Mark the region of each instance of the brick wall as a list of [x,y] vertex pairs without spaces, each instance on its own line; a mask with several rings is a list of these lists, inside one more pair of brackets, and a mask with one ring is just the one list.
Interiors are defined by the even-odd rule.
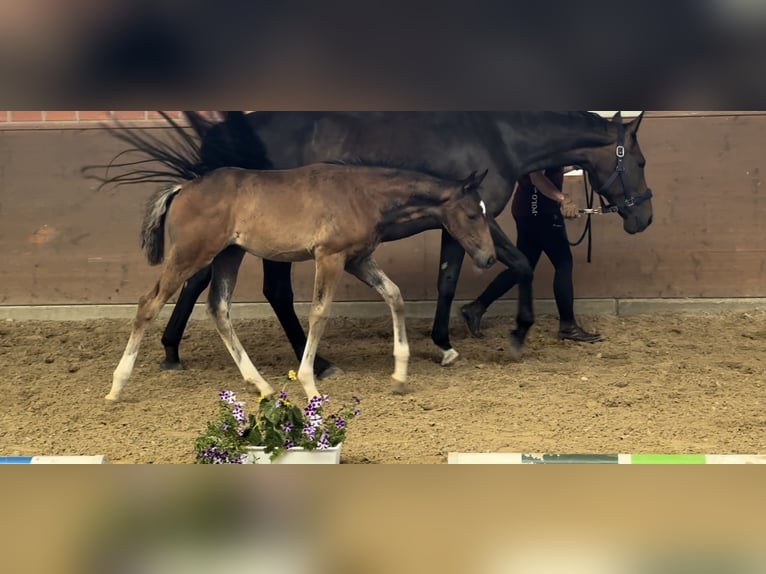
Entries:
[[[128,124],[151,125],[165,125],[165,120],[155,111],[133,111],[129,110],[113,111],[74,111],[70,110],[56,111],[0,111],[0,130],[12,128],[40,128],[44,129],[68,127],[97,127],[106,122],[116,119]],[[182,111],[168,111],[169,116],[180,123],[184,123]]]
[[[35,128],[46,129],[96,127],[112,119],[117,119],[127,124],[134,124],[142,126],[162,126],[166,125],[164,121],[156,111],[133,111],[129,110],[113,111],[101,111],[97,110],[83,111],[63,110],[65,111],[0,111],[0,130],[5,129],[22,128],[26,129]],[[650,111],[645,113],[645,117],[658,117],[715,116],[764,115],[764,111]],[[169,115],[180,123],[185,124],[181,111],[167,111]],[[637,112],[623,112],[623,116],[627,118],[634,116]],[[611,118],[612,112],[596,112]],[[214,115],[214,112],[204,112],[200,113]]]

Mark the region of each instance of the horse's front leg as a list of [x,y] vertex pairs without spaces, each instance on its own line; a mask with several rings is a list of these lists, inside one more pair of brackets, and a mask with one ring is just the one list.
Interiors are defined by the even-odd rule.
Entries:
[[441,366],[448,366],[454,363],[460,354],[451,346],[449,335],[449,327],[451,307],[455,294],[465,252],[463,247],[444,229],[442,235],[439,276],[438,277],[438,295],[437,306],[431,335],[433,341],[442,351]]
[[533,271],[526,257],[507,236],[493,218],[490,222],[490,229],[495,246],[498,260],[508,267],[509,274],[505,275],[501,273],[499,277],[504,276],[506,282],[504,286],[505,292],[509,291],[517,282],[519,286],[519,292],[516,321],[518,326],[510,333],[511,345],[510,352],[513,358],[518,359],[521,355],[527,334],[534,323],[533,292]]
[[393,324],[395,369],[392,378],[394,392],[400,394],[406,392],[407,373],[410,354],[406,331],[404,307],[404,302],[399,288],[378,266],[374,259],[370,257],[347,265],[347,271],[378,292],[384,299],[391,311]]
[[[291,276],[292,262],[277,262],[263,259],[263,294],[273,309],[299,361],[305,351],[306,341],[306,335],[294,309],[294,296],[292,288]],[[317,354],[314,364],[315,376],[320,380],[328,378],[337,373],[339,369]]]
[[328,314],[338,282],[344,270],[345,262],[345,254],[339,254],[325,255],[321,253],[315,253],[316,271],[312,305],[309,317],[309,331],[308,338],[298,372],[298,379],[301,383],[308,398],[319,396],[314,377],[314,362],[319,342],[324,331]]

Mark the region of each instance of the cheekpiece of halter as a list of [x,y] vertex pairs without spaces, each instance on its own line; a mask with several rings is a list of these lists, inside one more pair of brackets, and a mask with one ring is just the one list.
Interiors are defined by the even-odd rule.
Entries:
[[624,126],[620,123],[618,126],[618,140],[615,152],[617,159],[616,172],[620,173],[624,172],[623,160],[625,156],[624,137]]

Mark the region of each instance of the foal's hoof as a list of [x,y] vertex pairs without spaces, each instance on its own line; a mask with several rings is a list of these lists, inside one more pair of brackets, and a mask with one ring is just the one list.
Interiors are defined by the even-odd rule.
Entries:
[[183,370],[184,367],[180,361],[170,361],[166,359],[161,364],[161,369],[166,371]]
[[404,395],[410,392],[407,386],[406,382],[400,381],[392,377],[391,378],[392,390],[393,394],[398,395]]
[[275,390],[270,387],[268,389],[264,389],[260,388],[256,385],[254,383],[250,383],[250,384],[258,394],[260,399],[264,399],[269,397],[275,394]]
[[316,378],[319,380],[324,380],[329,379],[335,376],[344,373],[338,366],[331,364],[328,367],[321,371],[315,373]]
[[107,405],[111,405],[115,404],[120,401],[118,397],[114,397],[111,395],[105,395],[104,399]]
[[442,350],[443,355],[441,361],[441,366],[444,367],[452,366],[457,360],[459,357],[459,353],[453,348],[446,350]]

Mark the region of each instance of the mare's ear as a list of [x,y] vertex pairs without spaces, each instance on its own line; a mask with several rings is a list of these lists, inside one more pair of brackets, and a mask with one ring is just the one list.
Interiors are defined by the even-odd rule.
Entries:
[[643,117],[644,113],[643,111],[628,124],[626,132],[634,134],[637,132]]
[[477,172],[475,171],[470,174],[463,182],[462,188],[463,192],[468,192],[478,190],[478,189],[488,173],[488,169],[481,174],[477,176]]
[[614,122],[622,122],[622,118],[621,111],[617,111],[615,115],[613,116],[611,121]]
[[228,111],[223,113],[223,120],[226,124],[229,130],[242,133],[251,131],[245,112],[240,111]]
[[184,111],[183,113],[186,119],[200,138],[203,138],[213,125],[214,124],[196,111]]

